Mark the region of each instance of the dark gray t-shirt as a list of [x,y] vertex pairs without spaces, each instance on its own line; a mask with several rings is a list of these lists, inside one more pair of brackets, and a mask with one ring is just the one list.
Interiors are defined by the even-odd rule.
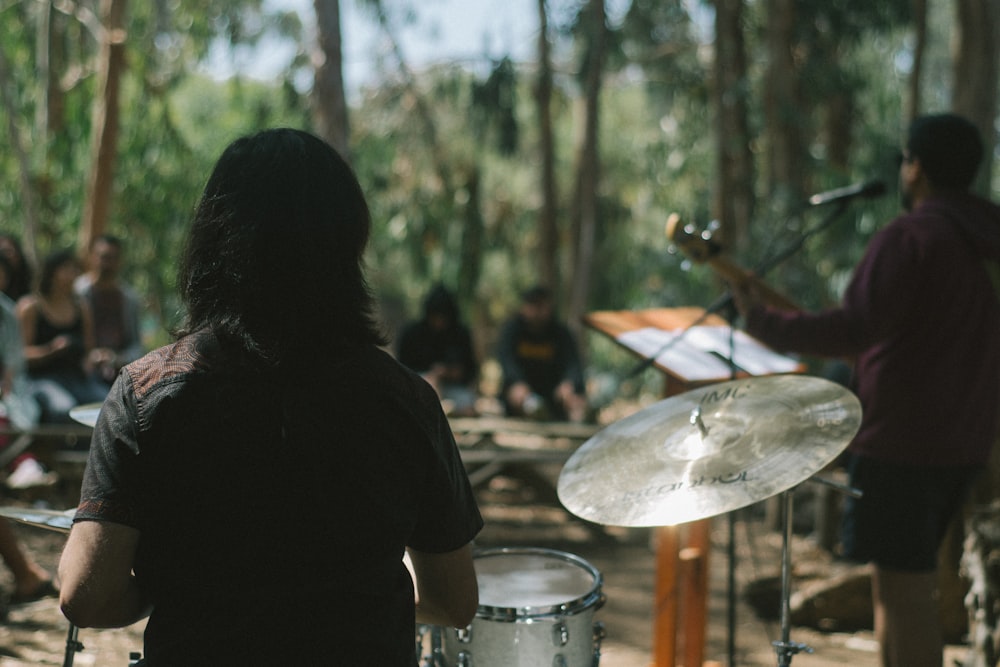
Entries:
[[113,387],[95,429],[76,520],[108,520],[137,528],[141,534],[134,570],[155,607],[146,628],[145,653],[150,665],[279,664],[293,656],[295,664],[415,665],[413,587],[401,560],[405,545],[427,552],[449,552],[471,541],[483,525],[454,440],[436,395],[426,383],[376,347],[361,347],[321,360],[293,379],[225,352],[212,335],[196,334],[152,353],[124,368]]

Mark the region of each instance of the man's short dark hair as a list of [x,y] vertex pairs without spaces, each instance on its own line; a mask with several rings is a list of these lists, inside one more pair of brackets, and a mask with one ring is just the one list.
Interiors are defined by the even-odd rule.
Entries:
[[523,303],[530,304],[537,304],[550,301],[552,300],[552,293],[550,289],[542,285],[535,285],[524,291],[521,296]]
[[910,125],[906,146],[911,158],[918,158],[925,174],[934,187],[953,189],[966,189],[972,184],[983,156],[983,146],[979,131],[969,120],[955,114],[945,113],[917,117]]

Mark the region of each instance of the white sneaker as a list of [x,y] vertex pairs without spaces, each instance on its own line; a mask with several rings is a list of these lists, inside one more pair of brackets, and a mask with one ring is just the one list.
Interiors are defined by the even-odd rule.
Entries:
[[46,472],[39,462],[35,459],[29,458],[22,461],[13,472],[6,478],[5,485],[11,489],[24,489],[42,486],[50,486],[56,483],[58,476],[53,472]]

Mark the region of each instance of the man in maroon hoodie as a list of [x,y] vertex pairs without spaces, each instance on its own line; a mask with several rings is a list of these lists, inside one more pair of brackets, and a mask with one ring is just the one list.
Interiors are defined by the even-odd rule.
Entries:
[[782,311],[764,306],[751,286],[734,286],[734,295],[749,333],[779,350],[854,359],[854,389],[863,405],[862,425],[846,453],[851,484],[864,495],[848,502],[842,539],[846,558],[872,563],[875,630],[884,667],[941,667],[943,646],[936,599],[937,554],[947,526],[960,508],[972,479],[987,463],[998,428],[997,407],[1000,403],[1000,207],[968,191],[984,154],[979,132],[966,120],[951,113],[918,117],[910,126],[898,173],[904,212],[874,236],[838,307],[818,313]]

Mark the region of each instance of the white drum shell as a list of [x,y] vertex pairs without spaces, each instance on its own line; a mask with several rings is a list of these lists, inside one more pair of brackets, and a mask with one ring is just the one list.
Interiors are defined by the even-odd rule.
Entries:
[[536,548],[497,548],[476,551],[477,580],[480,586],[480,607],[469,628],[461,630],[447,628],[442,630],[442,643],[447,667],[493,667],[597,667],[594,614],[605,600],[601,592],[602,578],[599,572],[580,557],[552,550]]

